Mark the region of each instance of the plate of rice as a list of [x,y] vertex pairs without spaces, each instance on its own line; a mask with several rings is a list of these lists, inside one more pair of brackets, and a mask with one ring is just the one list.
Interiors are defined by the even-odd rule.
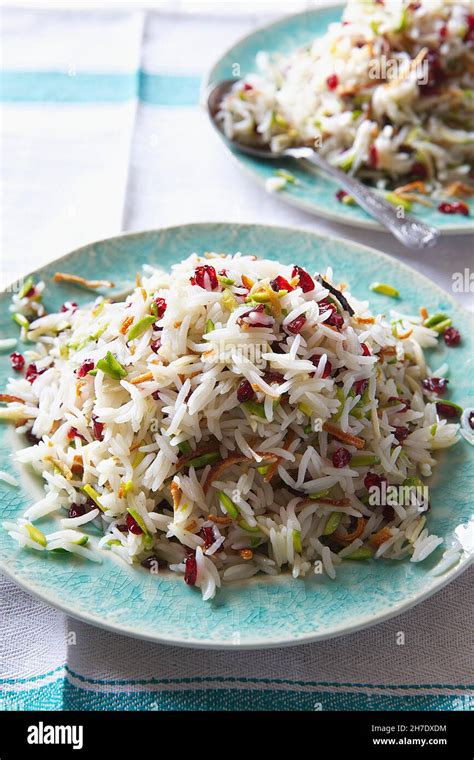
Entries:
[[[472,231],[474,180],[474,7],[472,3],[438,0],[372,2],[368,0],[351,0],[344,6],[319,8],[285,18],[249,35],[229,49],[213,67],[203,86],[203,101],[212,84],[236,78],[235,86],[223,99],[217,117],[220,129],[226,138],[258,147],[267,146],[276,154],[288,147],[307,146],[316,148],[329,162],[372,187],[393,204],[448,233]],[[286,202],[335,221],[371,228],[379,226],[338,186],[305,160],[278,159],[267,162],[229,148],[240,166],[270,192],[277,193]]]
[[303,642],[341,634],[381,621],[423,600],[467,567],[472,558],[472,493],[474,422],[472,403],[472,318],[445,293],[416,272],[372,249],[300,230],[253,225],[195,224],[122,236],[88,245],[45,267],[1,295],[0,419],[0,541],[2,570],[31,593],[85,621],[134,636],[188,646],[261,647]]

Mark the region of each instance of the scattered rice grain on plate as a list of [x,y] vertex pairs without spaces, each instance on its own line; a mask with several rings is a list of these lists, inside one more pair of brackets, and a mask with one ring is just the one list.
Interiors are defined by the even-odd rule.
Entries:
[[4,471],[0,471],[0,480],[14,487],[18,487],[20,485],[19,484],[16,478],[15,478],[10,474]]

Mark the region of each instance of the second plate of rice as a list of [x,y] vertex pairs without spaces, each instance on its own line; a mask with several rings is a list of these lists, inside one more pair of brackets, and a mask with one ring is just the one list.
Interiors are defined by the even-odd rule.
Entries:
[[[375,188],[386,199],[447,233],[466,232],[472,229],[472,212],[474,144],[472,106],[474,39],[472,3],[425,0],[416,4],[401,0],[378,3],[350,0],[343,6],[320,7],[276,21],[240,40],[220,58],[208,75],[203,88],[203,103],[208,88],[223,80],[236,79],[235,85],[223,100],[217,118],[226,138],[257,147],[267,146],[276,154],[288,147],[304,145],[316,148],[330,163]],[[241,167],[270,192],[275,192],[286,202],[332,220],[363,227],[379,226],[340,187],[303,160],[279,159],[266,161],[229,149]]]

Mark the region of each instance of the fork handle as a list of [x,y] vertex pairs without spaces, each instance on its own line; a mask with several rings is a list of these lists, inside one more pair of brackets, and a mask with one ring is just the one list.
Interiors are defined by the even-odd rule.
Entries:
[[332,165],[313,150],[304,148],[302,149],[289,149],[284,153],[294,158],[303,158],[336,180],[346,192],[350,194],[361,207],[387,229],[405,246],[412,249],[421,249],[433,246],[439,238],[439,230],[420,221],[408,214],[401,218],[397,215],[397,209],[394,205],[371,190],[364,184]]

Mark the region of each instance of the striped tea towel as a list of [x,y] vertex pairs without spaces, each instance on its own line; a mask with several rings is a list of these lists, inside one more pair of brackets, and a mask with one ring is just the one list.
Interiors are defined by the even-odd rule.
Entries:
[[[266,19],[261,14],[233,15],[178,15],[174,13],[37,11],[3,11],[4,63],[1,94],[3,105],[3,182],[6,187],[1,272],[4,283],[79,245],[127,229],[149,228],[183,222],[218,220],[295,224],[355,238],[408,259],[410,255],[385,235],[329,225],[266,195],[233,165],[197,105],[201,75],[230,43]],[[30,597],[5,578],[0,581],[0,708],[8,710],[50,709],[216,710],[467,709],[472,705],[469,611],[472,607],[472,571],[406,614],[371,629],[317,644],[265,651],[225,653],[160,646],[115,635],[80,623]],[[457,237],[454,250],[447,240],[434,255],[419,258],[416,265],[449,290],[451,270],[468,262],[469,241]]]

